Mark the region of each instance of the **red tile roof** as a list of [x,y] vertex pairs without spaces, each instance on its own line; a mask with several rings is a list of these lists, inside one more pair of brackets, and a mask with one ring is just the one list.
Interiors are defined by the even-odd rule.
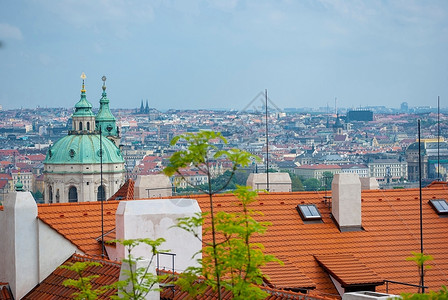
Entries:
[[[382,279],[415,284],[419,282],[417,267],[414,262],[406,261],[413,251],[420,251],[419,222],[419,189],[401,189],[399,190],[374,190],[362,192],[362,221],[363,231],[347,232],[340,232],[330,217],[331,210],[323,200],[324,192],[300,192],[260,194],[258,200],[252,208],[265,214],[257,220],[271,222],[272,224],[263,236],[253,238],[254,242],[264,243],[266,253],[286,258],[314,283],[317,291],[337,296],[337,292],[326,271],[317,263],[314,256],[342,253],[352,255],[369,269],[374,271]],[[434,267],[427,271],[425,283],[433,291],[448,283],[448,218],[439,217],[427,202],[433,198],[448,199],[448,187],[446,183],[439,183],[423,189],[423,224],[425,253],[434,256],[434,261],[428,263]],[[299,203],[315,204],[321,213],[323,223],[305,224],[300,217],[295,208]],[[217,210],[236,211],[238,206],[233,205],[234,197],[227,195],[216,195],[214,202]],[[416,288],[411,288],[401,285],[389,284],[389,293],[416,292]],[[203,211],[208,211],[208,198],[204,196],[189,196],[198,200]],[[385,285],[376,287],[378,292],[385,292]]]
[[[330,300],[335,299],[330,297],[324,297],[310,293],[306,294],[278,289],[263,286],[262,289],[270,295],[265,300],[301,300],[305,299],[312,300]],[[161,274],[168,275],[162,282],[166,285],[173,285],[172,287],[166,287],[161,291],[160,298],[163,299],[173,299],[177,300],[188,299],[192,298],[178,286],[173,284],[173,281],[177,279],[178,274],[177,273],[173,276],[171,276],[173,273],[162,270],[158,270]],[[218,297],[217,292],[212,290],[209,286],[204,292],[198,299],[205,300],[216,300]],[[222,299],[227,300],[233,299],[233,295],[228,291],[222,288]]]
[[[264,216],[257,216],[257,220],[272,222],[263,236],[253,236],[253,242],[264,243],[265,253],[275,255],[285,260],[288,275],[295,267],[298,279],[300,272],[306,276],[296,282],[305,287],[316,286],[315,291],[327,295],[338,295],[336,290],[325,269],[319,265],[315,258],[329,255],[342,254],[353,257],[352,261],[359,261],[358,267],[362,265],[377,274],[381,280],[390,280],[414,284],[419,282],[418,271],[414,262],[406,261],[413,251],[420,251],[419,189],[397,189],[395,190],[380,190],[362,191],[362,231],[340,232],[330,216],[331,210],[323,200],[326,192],[300,192],[260,194],[258,199],[251,208],[263,212]],[[87,254],[97,255],[101,253],[100,245],[95,239],[101,235],[100,202],[89,203],[39,205],[39,218],[61,233]],[[431,254],[435,259],[428,264],[434,266],[425,274],[425,284],[432,290],[438,290],[440,286],[448,283],[448,218],[439,217],[427,202],[431,199],[448,199],[448,187],[446,183],[437,182],[423,189],[423,225],[425,254]],[[294,207],[300,203],[315,204],[322,216],[322,223],[305,224]],[[214,209],[234,212],[239,210],[235,197],[227,194],[214,196]],[[105,232],[112,230],[115,225],[115,211],[119,201],[109,201],[104,203]],[[274,286],[292,285],[287,275],[282,279],[276,267],[267,266],[266,272]],[[209,211],[209,199],[204,195],[181,196],[196,199],[204,212]],[[397,294],[401,292],[416,292],[417,289],[395,284],[389,284],[389,292]],[[378,292],[385,292],[385,285],[376,287]],[[209,235],[204,233],[204,240],[209,239]]]
[[[101,244],[96,240],[101,234],[101,202],[85,202],[83,203],[72,203],[38,204],[38,218],[61,234],[86,254],[94,256],[101,256]],[[103,206],[104,228],[105,234],[115,228],[115,214],[119,201],[106,201]]]
[[269,262],[266,266],[262,267],[262,272],[265,274],[269,274],[265,281],[266,281],[269,286],[278,288],[283,289],[315,289],[316,285],[298,268],[286,257],[278,256],[277,258],[283,262],[283,265],[279,265],[279,263],[275,262]]
[[308,165],[304,164],[306,165],[302,165],[296,168],[301,169],[309,169],[313,170],[326,169],[341,169],[341,166],[337,165],[325,164],[316,164]]
[[0,282],[0,300],[13,300],[14,298],[12,294],[8,284]]
[[134,187],[135,183],[132,179],[128,179],[122,187],[111,197],[107,200],[129,200],[134,199]]
[[[67,279],[77,280],[79,277],[75,272],[65,269],[58,268],[25,296],[21,299],[25,300],[30,299],[73,299],[72,293],[79,291],[72,287],[64,287],[63,282]],[[105,285],[109,285],[115,282],[119,279],[121,263],[111,261],[103,259],[95,259],[91,257],[75,254],[62,265],[83,261],[98,262],[103,266],[91,266],[87,267],[83,274],[85,276],[96,275],[100,276],[92,280],[92,289],[97,289]],[[189,299],[188,293],[182,291],[180,287],[172,283],[177,279],[178,274],[174,274],[168,271],[160,270],[160,274],[168,275],[162,282],[162,290],[160,296],[161,299]],[[264,287],[261,288],[271,295],[265,299],[274,300],[281,300],[285,299],[296,300],[302,300],[305,294]],[[201,299],[209,299],[213,300],[217,299],[217,293],[209,287],[205,292]],[[6,300],[13,299],[8,290],[7,285],[2,289],[0,289],[0,300]],[[112,295],[116,294],[117,290],[112,288],[98,298],[103,299],[107,299]],[[332,299],[310,294],[312,295],[307,295],[307,299],[312,300],[330,300]],[[233,299],[232,294],[222,289],[223,299]]]
[[31,161],[40,161],[40,162],[45,160],[46,156],[47,155],[41,154],[33,154],[31,155],[27,155],[26,158],[27,158]]
[[381,285],[385,282],[377,274],[362,263],[353,255],[344,253],[335,253],[337,254],[319,255],[315,256],[315,258],[319,264],[324,269],[341,284],[343,288],[353,285]]
[[[25,299],[73,299],[72,293],[79,291],[75,288],[71,287],[64,287],[63,282],[67,279],[72,279],[76,280],[80,277],[75,272],[67,269],[57,268],[45,279],[37,286],[25,296],[21,299],[27,300]],[[94,290],[100,288],[101,286],[110,285],[118,280],[120,273],[121,263],[111,261],[102,259],[94,259],[90,257],[75,254],[62,265],[67,265],[70,263],[82,262],[87,261],[100,263],[103,266],[90,266],[83,272],[83,276],[98,275],[100,276],[91,281],[93,291]],[[98,297],[101,299],[109,299],[109,296],[116,294],[117,290],[112,289]]]

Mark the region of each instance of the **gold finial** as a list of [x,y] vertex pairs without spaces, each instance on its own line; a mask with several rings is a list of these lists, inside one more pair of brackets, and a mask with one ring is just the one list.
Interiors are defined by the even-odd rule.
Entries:
[[106,89],[106,87],[105,83],[107,78],[105,78],[107,77],[103,75],[102,78],[103,84],[102,88],[104,92]]
[[86,78],[86,76],[84,72],[83,71],[80,77],[82,80],[82,87],[81,92],[85,92],[85,84],[84,82]]

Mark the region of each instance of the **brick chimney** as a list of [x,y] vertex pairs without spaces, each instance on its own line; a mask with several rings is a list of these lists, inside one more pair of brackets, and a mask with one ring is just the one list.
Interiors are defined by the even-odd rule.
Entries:
[[335,174],[332,183],[332,215],[340,230],[341,231],[355,231],[362,230],[361,213],[361,183],[358,174],[340,173],[342,174]]

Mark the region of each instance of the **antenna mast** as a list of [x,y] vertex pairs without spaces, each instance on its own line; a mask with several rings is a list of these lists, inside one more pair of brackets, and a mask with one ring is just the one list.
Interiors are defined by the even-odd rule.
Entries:
[[267,182],[266,187],[266,189],[269,193],[269,147],[268,128],[268,102],[267,89],[265,89],[265,110],[266,128],[266,178]]
[[440,181],[440,159],[440,96],[438,96],[438,105],[437,124],[438,134],[437,139],[437,180]]
[[100,193],[101,209],[101,231],[102,233],[101,238],[102,250],[101,255],[104,259],[105,256],[104,251],[104,210],[103,206],[104,198],[103,177],[103,161],[102,157],[103,153],[102,148],[102,131],[101,124],[99,128],[100,148],[100,186],[99,190],[101,194]]
[[[418,137],[419,157],[418,161],[419,163],[419,188],[420,208],[420,231],[421,255],[423,255],[424,248],[423,247],[423,227],[422,206],[422,182],[421,151],[421,144],[420,123],[420,118],[418,121]],[[424,270],[422,269],[420,273],[420,286],[421,284],[422,294],[426,293],[425,292],[424,281]],[[421,266],[422,268],[425,266]]]
[[[100,123],[99,127],[100,149],[100,185],[99,192],[101,193],[100,197],[101,205],[101,224],[102,236],[101,240],[102,246],[102,252],[101,256],[104,258],[105,257],[104,250],[104,208],[105,194],[105,190],[103,184],[103,159],[102,138],[102,126]],[[106,76],[102,76],[103,86],[103,91],[105,91],[105,86]]]
[[334,101],[335,103],[335,115],[337,115],[337,97],[336,96]]

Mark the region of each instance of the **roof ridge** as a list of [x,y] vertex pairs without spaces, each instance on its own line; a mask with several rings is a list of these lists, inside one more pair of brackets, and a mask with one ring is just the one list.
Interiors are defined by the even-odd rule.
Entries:
[[[85,205],[96,205],[100,204],[100,201],[87,201],[83,202],[73,202],[55,203],[41,203],[37,204],[39,208],[40,207],[44,207],[59,206],[71,206],[80,205],[78,206]],[[108,200],[103,203],[111,203],[119,202],[118,200]]]
[[82,261],[92,261],[101,263],[105,263],[111,265],[121,266],[122,265],[121,261],[106,259],[108,258],[96,258],[93,256],[88,255],[84,255],[77,253],[75,253],[71,256],[75,259],[78,259]]

